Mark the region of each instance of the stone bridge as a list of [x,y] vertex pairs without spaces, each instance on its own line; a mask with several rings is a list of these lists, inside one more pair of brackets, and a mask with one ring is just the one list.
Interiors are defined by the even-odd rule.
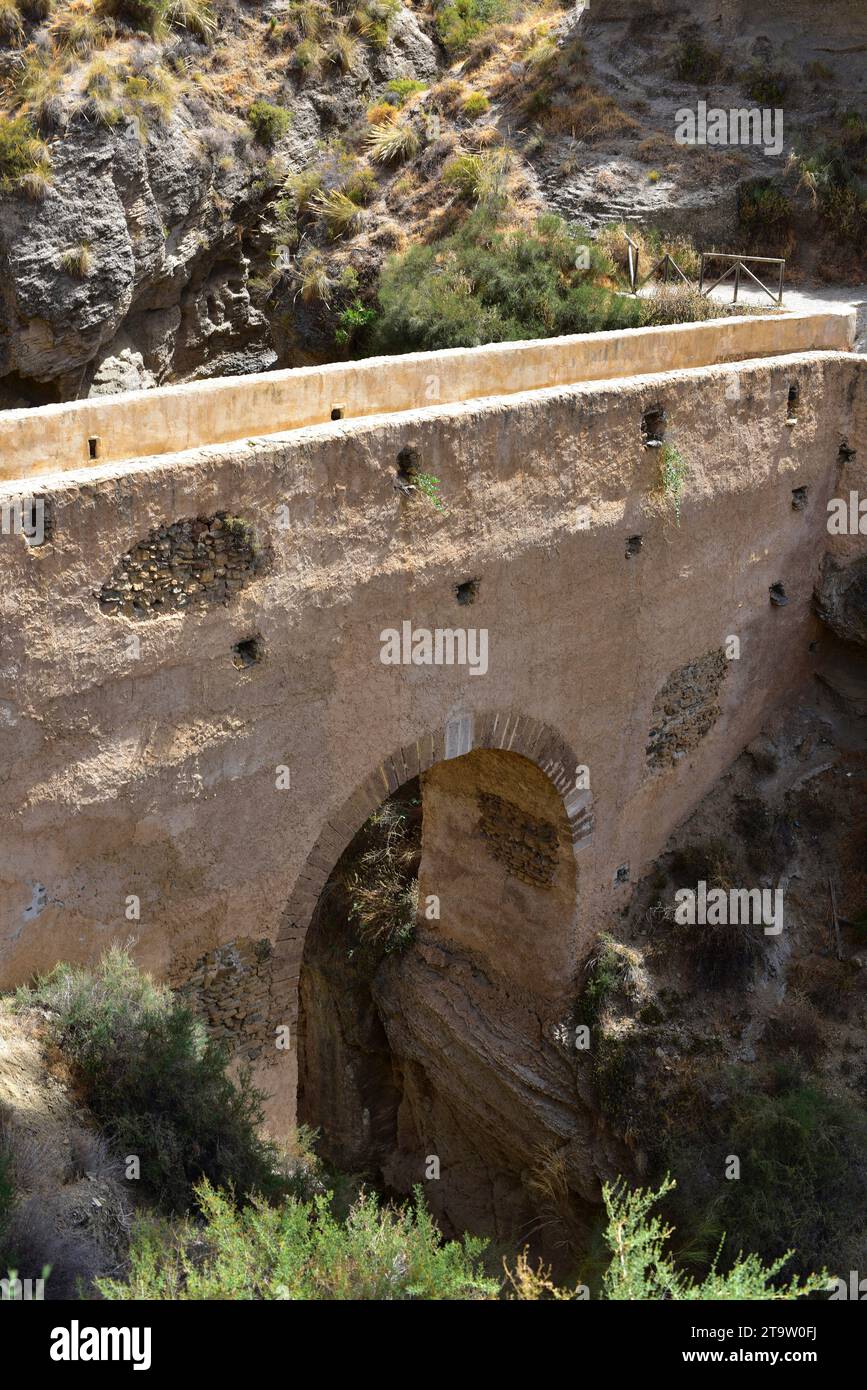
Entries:
[[844,314],[767,315],[690,325],[382,359],[169,388],[0,415],[0,779],[0,986],[9,987],[59,960],[94,961],[110,942],[132,940],[139,961],[187,993],[271,1092],[273,1121],[282,1127],[294,1108],[294,1035],[305,932],[331,870],[356,831],[389,794],[421,773],[424,820],[420,893],[439,907],[420,937],[428,961],[447,976],[472,967],[552,1021],[568,1007],[585,953],[670,835],[815,661],[812,592],[826,551],[846,562],[867,548],[863,536],[828,536],[827,501],[864,485],[864,362],[849,351],[854,325]]

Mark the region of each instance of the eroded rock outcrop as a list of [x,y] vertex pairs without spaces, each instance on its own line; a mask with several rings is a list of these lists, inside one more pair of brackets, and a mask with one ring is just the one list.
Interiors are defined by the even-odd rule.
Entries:
[[[628,1151],[597,1121],[591,1092],[582,1084],[572,1029],[525,990],[496,979],[483,961],[422,934],[407,957],[388,963],[375,979],[374,992],[398,1071],[401,1096],[395,1146],[382,1171],[387,1182],[401,1191],[423,1181],[427,1198],[439,1218],[456,1230],[471,1229],[505,1240],[517,1231],[538,1233],[538,1246],[548,1258],[557,1259],[556,1245],[571,1237],[579,1242],[600,1196],[601,1182],[632,1166]],[[424,1182],[430,1156],[438,1158],[439,1179]],[[544,1227],[556,1217],[556,1242],[547,1241]]]
[[6,330],[0,342],[0,377],[6,378],[6,405],[30,403],[28,382],[48,384],[57,399],[86,395],[95,380],[97,392],[133,384],[140,387],[159,381],[267,368],[276,360],[266,319],[252,304],[248,286],[250,265],[241,230],[242,213],[251,211],[247,172],[241,165],[224,172],[198,142],[193,122],[178,114],[160,135],[145,138],[132,118],[109,130],[81,123],[52,145],[53,178],[35,217],[33,203],[21,197],[4,200],[0,217],[0,252],[3,258],[2,318]]
[[843,640],[867,646],[867,557],[862,557],[845,564],[829,555],[824,562],[815,594],[817,611],[822,620]]

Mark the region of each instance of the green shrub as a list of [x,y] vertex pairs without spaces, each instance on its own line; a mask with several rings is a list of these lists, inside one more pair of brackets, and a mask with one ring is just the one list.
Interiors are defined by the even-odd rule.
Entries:
[[294,38],[298,41],[302,39],[315,40],[322,36],[331,19],[329,8],[318,0],[292,0],[287,9],[288,22]]
[[794,218],[792,204],[784,191],[770,179],[756,179],[744,183],[738,190],[738,212],[740,225],[749,237],[768,250],[784,245],[791,232]]
[[335,330],[334,338],[337,346],[346,347],[369,325],[375,316],[374,311],[364,305],[360,299],[356,297],[337,314],[338,326]]
[[326,56],[325,49],[314,38],[306,38],[299,43],[294,55],[294,63],[303,74],[313,76],[320,72],[325,62]]
[[300,215],[310,211],[314,199],[322,188],[323,175],[321,170],[313,165],[309,165],[288,178],[285,185],[288,196],[294,206],[295,213]]
[[674,1188],[674,1182],[667,1176],[657,1191],[650,1189],[629,1191],[622,1181],[603,1187],[603,1196],[609,1220],[604,1239],[613,1255],[603,1282],[603,1298],[610,1300],[649,1301],[654,1300],[704,1301],[709,1300],[792,1300],[828,1289],[828,1274],[823,1271],[781,1286],[777,1277],[794,1252],[787,1250],[766,1267],[757,1255],[739,1255],[727,1273],[720,1273],[715,1258],[706,1277],[700,1282],[678,1269],[666,1248],[674,1231],[655,1215],[651,1215],[652,1208]]
[[506,20],[517,8],[512,0],[447,0],[435,10],[435,20],[438,33],[443,44],[450,53],[459,53],[465,51],[471,43],[493,25]]
[[663,444],[660,451],[659,474],[660,486],[663,494],[672,502],[676,523],[680,524],[682,496],[689,470],[688,465],[676,448],[669,444]]
[[473,92],[463,101],[461,109],[464,115],[470,119],[475,119],[484,114],[490,109],[490,101],[486,94],[482,92]]
[[[442,499],[440,481],[435,475],[417,472],[413,475],[413,483],[418,492],[431,503],[435,510],[442,512],[446,511],[445,505]],[[417,903],[417,890],[415,899]]]
[[746,89],[751,100],[761,107],[780,107],[787,96],[790,86],[789,78],[783,72],[755,63],[746,76]]
[[[545,1269],[532,1270],[525,1251],[503,1281],[485,1276],[482,1260],[487,1242],[466,1236],[460,1241],[444,1241],[415,1188],[415,1207],[381,1207],[372,1195],[361,1194],[342,1221],[336,1216],[330,1192],[307,1201],[294,1198],[274,1207],[258,1199],[240,1211],[228,1196],[203,1182],[196,1189],[202,1220],[169,1224],[140,1219],[133,1231],[128,1278],[96,1280],[103,1298],[114,1301],[283,1301],[348,1301],[491,1300],[501,1297],[529,1300],[574,1298],[578,1290],[558,1289]],[[629,1191],[622,1180],[602,1190],[608,1220],[604,1238],[612,1256],[602,1282],[601,1297],[612,1301],[791,1300],[828,1289],[826,1272],[780,1284],[779,1275],[790,1256],[788,1252],[766,1267],[756,1255],[739,1256],[725,1274],[715,1262],[700,1283],[678,1268],[666,1248],[673,1233],[651,1210],[675,1185],[667,1178],[657,1191]]]
[[341,190],[348,198],[358,205],[362,205],[371,201],[378,191],[378,182],[373,170],[366,165],[360,165],[351,172]]
[[867,115],[857,110],[845,111],[839,121],[840,135],[843,146],[860,146],[862,155],[864,151],[864,146],[867,141]]
[[482,208],[471,215],[459,231],[431,245],[414,247],[387,262],[378,291],[380,312],[371,340],[371,350],[384,353],[434,349],[635,326],[642,322],[642,303],[625,298],[594,284],[574,263],[587,242],[557,218],[540,219],[533,233],[499,231],[489,213]]
[[275,1147],[259,1138],[263,1096],[243,1074],[237,1086],[227,1075],[224,1049],[208,1039],[192,1012],[169,991],[139,971],[125,951],[112,947],[93,969],[60,964],[19,997],[22,1003],[39,1005],[50,1011],[53,1036],[75,1070],[87,1104],[121,1154],[140,1157],[141,1187],[171,1212],[187,1209],[194,1185],[204,1177],[216,1185],[232,1185],[239,1194],[277,1191]]
[[[177,92],[177,81],[163,68],[155,65],[146,76],[129,75],[124,82],[122,92],[123,105],[146,127],[152,119],[163,125],[171,118]],[[114,124],[113,104],[108,101],[107,123]]]
[[264,100],[258,100],[251,105],[247,114],[247,119],[258,140],[268,147],[273,147],[286,132],[291,124],[292,118],[291,113]]
[[629,988],[629,960],[625,952],[619,949],[611,936],[603,932],[599,939],[598,947],[589,965],[586,983],[576,1013],[576,1021],[592,1026],[598,1024],[608,1002],[613,996]]
[[350,23],[357,31],[364,41],[379,49],[385,49],[389,42],[389,32],[392,20],[401,8],[401,0],[362,0],[350,17]]
[[47,177],[50,167],[47,147],[39,138],[29,119],[23,116],[9,117],[0,115],[0,190],[7,191],[20,186],[28,176],[41,173]]
[[361,1194],[343,1223],[334,1216],[330,1192],[306,1203],[293,1198],[275,1207],[257,1199],[240,1211],[227,1195],[202,1182],[196,1190],[203,1220],[170,1227],[141,1222],[134,1232],[128,1281],[99,1280],[102,1296],[111,1300],[444,1300],[475,1300],[495,1296],[499,1285],[484,1276],[480,1260],[487,1242],[467,1237],[462,1241],[444,1242],[424,1204],[420,1189],[416,1189],[416,1209],[380,1207],[374,1196]]
[[507,200],[506,183],[510,169],[510,156],[506,150],[499,149],[476,154],[464,153],[457,154],[444,165],[441,177],[444,185],[455,190],[459,196],[467,201],[484,202],[493,208],[505,206]]
[[806,1263],[842,1266],[863,1231],[867,1197],[867,1173],[863,1164],[867,1145],[867,1112],[831,1095],[816,1084],[801,1081],[798,1068],[783,1065],[777,1069],[776,1091],[751,1089],[734,1096],[724,1130],[726,1151],[741,1157],[740,1180],[724,1183],[717,1216],[728,1233],[729,1248],[750,1248],[766,1259],[776,1259],[792,1243]]
[[805,190],[829,232],[838,243],[859,247],[867,234],[867,190],[863,179],[867,169],[867,123],[859,113],[846,112],[839,123],[840,134],[839,143],[822,146],[808,153],[796,153],[791,156],[789,166],[798,176],[798,188]]
[[403,106],[410,96],[426,89],[429,84],[421,80],[410,78],[398,78],[388,81],[386,90],[396,99],[399,106]]

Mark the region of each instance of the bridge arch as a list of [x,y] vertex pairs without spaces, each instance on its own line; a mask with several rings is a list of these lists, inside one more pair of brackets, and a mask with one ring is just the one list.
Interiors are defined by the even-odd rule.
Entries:
[[322,892],[338,859],[371,814],[401,786],[438,765],[481,749],[515,754],[539,768],[558,793],[569,829],[574,856],[591,842],[593,827],[592,795],[580,760],[559,732],[545,723],[511,710],[460,713],[432,732],[399,747],[382,760],[327,821],[310,852],[292,890],[275,940],[275,973],[289,997],[293,1023],[297,1021],[297,993],[306,934]]

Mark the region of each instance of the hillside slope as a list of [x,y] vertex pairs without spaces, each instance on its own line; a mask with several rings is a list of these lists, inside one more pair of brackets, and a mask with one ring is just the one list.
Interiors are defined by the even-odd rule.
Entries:
[[[756,18],[748,6],[597,0],[590,7],[500,0],[403,3],[399,0],[265,0],[0,0],[0,406],[21,405],[325,359],[361,351],[386,260],[416,240],[434,243],[465,221],[475,203],[495,197],[509,224],[523,226],[550,210],[593,229],[625,221],[692,235],[700,245],[786,255],[803,272],[851,280],[863,277],[865,23],[854,0],[826,6],[806,0],[785,20]],[[675,112],[703,101],[723,107],[756,105],[784,113],[781,149],[677,144]]]

